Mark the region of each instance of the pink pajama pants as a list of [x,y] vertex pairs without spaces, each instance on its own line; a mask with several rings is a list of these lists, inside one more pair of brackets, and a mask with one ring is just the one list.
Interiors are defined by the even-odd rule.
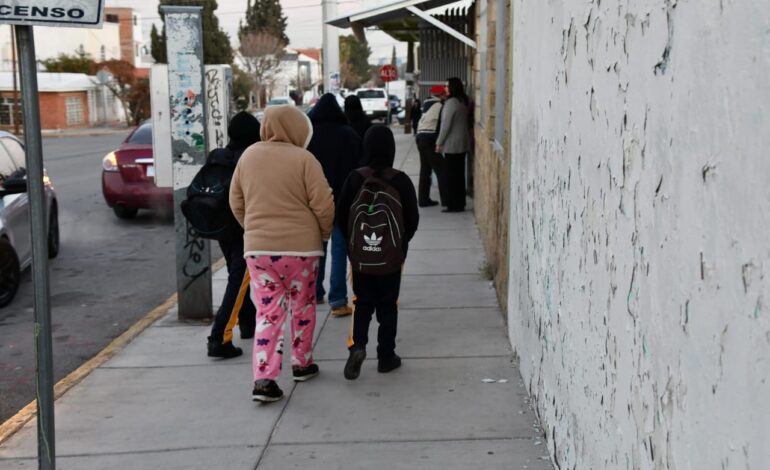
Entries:
[[306,367],[312,363],[312,343],[316,319],[316,281],[318,273],[319,257],[275,256],[248,256],[246,260],[251,280],[251,290],[254,304],[257,308],[253,355],[254,380],[267,379],[276,380],[281,370],[284,345],[284,324],[291,310],[291,344],[292,366]]

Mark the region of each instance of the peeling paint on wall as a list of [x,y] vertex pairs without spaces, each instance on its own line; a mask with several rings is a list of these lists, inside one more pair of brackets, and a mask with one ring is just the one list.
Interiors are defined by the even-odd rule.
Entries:
[[707,2],[691,0],[567,0],[556,2],[514,0],[512,136],[508,310],[510,339],[521,360],[522,374],[534,400],[554,462],[559,469],[765,469],[770,461],[770,323],[765,304],[770,291],[770,278],[764,275],[770,265],[770,155],[770,4],[759,0]]

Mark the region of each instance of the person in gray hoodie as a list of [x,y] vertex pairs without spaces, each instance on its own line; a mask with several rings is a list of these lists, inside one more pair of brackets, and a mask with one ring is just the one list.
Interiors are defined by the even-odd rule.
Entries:
[[453,77],[447,80],[447,87],[448,97],[441,112],[440,127],[436,143],[436,152],[443,155],[446,161],[447,208],[441,212],[464,212],[466,199],[465,168],[466,155],[470,149],[470,137],[468,127],[468,99],[462,82],[459,78]]

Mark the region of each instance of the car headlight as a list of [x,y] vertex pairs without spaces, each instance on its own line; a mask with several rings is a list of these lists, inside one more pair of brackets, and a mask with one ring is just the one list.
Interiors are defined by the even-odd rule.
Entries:
[[115,172],[119,171],[117,163],[117,159],[114,152],[110,152],[107,156],[105,156],[102,163],[103,169],[106,172]]

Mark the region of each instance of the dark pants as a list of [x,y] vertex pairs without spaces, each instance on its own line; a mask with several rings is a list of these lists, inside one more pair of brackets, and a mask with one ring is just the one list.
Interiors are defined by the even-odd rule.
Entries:
[[459,211],[464,210],[466,199],[465,162],[466,154],[462,153],[460,154],[445,154],[446,166],[447,194],[448,200],[447,209],[454,211]]
[[353,289],[356,296],[353,323],[353,343],[351,348],[365,348],[368,342],[368,331],[372,317],[375,312],[379,324],[378,335],[377,357],[382,360],[392,357],[395,353],[395,339],[397,331],[397,303],[399,295],[401,278],[401,272],[387,275],[370,275],[353,272]]
[[430,200],[430,191],[432,179],[432,171],[436,173],[438,183],[439,193],[442,205],[447,205],[445,163],[443,157],[435,152],[436,143],[435,138],[421,134],[417,138],[417,143],[420,159],[420,169],[418,187],[418,204],[423,205]]
[[249,282],[246,262],[243,256],[244,246],[243,237],[238,237],[231,240],[226,240],[218,242],[227,264],[228,278],[226,289],[220,306],[215,316],[211,332],[211,340],[226,342],[232,341],[232,330],[237,321],[240,325],[241,336],[247,338],[253,337],[256,320],[256,310],[249,294]]

